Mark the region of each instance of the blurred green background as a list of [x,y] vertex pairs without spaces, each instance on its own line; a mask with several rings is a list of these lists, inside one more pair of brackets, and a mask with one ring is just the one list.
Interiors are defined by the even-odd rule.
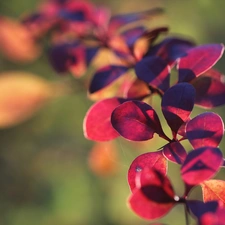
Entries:
[[[85,88],[79,87],[85,78],[78,81],[71,77],[59,77],[48,64],[46,55],[42,54],[38,60],[30,64],[22,65],[10,62],[1,55],[0,62],[0,72],[14,70],[30,71],[51,81],[70,83],[71,92],[54,99],[47,104],[30,119],[14,127],[0,130],[0,225],[138,225],[146,225],[150,223],[139,218],[127,208],[126,201],[129,194],[129,190],[126,179],[126,175],[129,165],[135,156],[143,152],[154,150],[162,146],[158,139],[145,145],[137,145],[136,150],[132,144],[120,138],[115,142],[119,158],[115,165],[118,169],[117,173],[102,177],[93,173],[88,165],[88,156],[93,143],[84,138],[82,127],[84,115],[92,103],[87,97]],[[158,1],[144,0],[126,0],[122,1],[116,0],[105,1],[97,0],[93,3],[108,5],[114,14],[144,10],[156,6],[163,6],[166,11],[165,15],[155,19],[152,23],[169,25],[171,33],[183,35],[193,38],[198,44],[209,43],[225,43],[225,21],[224,16],[225,0],[191,0],[187,1],[183,0]],[[16,18],[26,12],[33,12],[39,0],[0,0],[0,14]],[[160,220],[171,225],[184,225],[183,207],[175,207],[166,217]],[[169,175],[178,194],[182,194],[183,187],[179,177],[179,167],[170,163]],[[225,56],[215,66],[221,71],[225,71]],[[225,121],[224,107],[218,107],[215,111],[219,113]],[[192,195],[200,197],[200,190],[196,188]],[[223,138],[220,148],[224,151],[225,143]],[[159,109],[159,99],[155,98],[154,102]],[[225,174],[222,170],[217,177],[223,178]],[[193,114],[194,115],[205,110],[196,109]]]

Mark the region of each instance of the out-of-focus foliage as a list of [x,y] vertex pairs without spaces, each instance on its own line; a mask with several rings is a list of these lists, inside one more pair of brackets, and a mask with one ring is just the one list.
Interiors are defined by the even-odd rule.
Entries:
[[[24,106],[28,113],[31,105],[33,117],[10,128],[0,130],[0,224],[9,225],[91,225],[95,224],[104,225],[126,225],[147,224],[132,213],[125,204],[129,191],[126,179],[127,171],[132,160],[139,154],[156,148],[161,144],[161,139],[156,139],[155,143],[141,144],[136,146],[119,139],[116,144],[118,156],[111,155],[111,163],[116,159],[113,170],[117,172],[110,176],[99,177],[89,169],[93,168],[101,174],[100,167],[105,167],[107,162],[103,162],[104,159],[94,159],[90,152],[94,144],[83,137],[82,124],[83,118],[91,103],[86,96],[87,76],[78,81],[71,77],[58,77],[48,64],[44,53],[30,64],[23,65],[7,60],[13,59],[24,61],[33,59],[39,55],[39,49],[29,41],[18,49],[6,49],[6,42],[3,47],[8,53],[8,59],[1,55],[0,60],[0,87],[4,80],[4,74],[8,71],[25,71],[39,75],[40,79],[28,80],[22,85],[28,85],[31,92],[26,95],[29,104]],[[153,19],[151,26],[162,25],[169,25],[172,33],[187,35],[198,43],[216,43],[225,42],[224,1],[200,0],[183,1],[177,0],[153,0],[129,1],[97,0],[93,2],[111,7],[113,13],[140,11],[156,6],[165,6],[165,15]],[[12,1],[0,0],[0,16],[10,16],[16,20],[20,15],[29,13],[34,10],[39,1],[35,0]],[[39,106],[32,96],[37,94],[37,98],[44,102],[49,99],[49,84],[52,80],[68,84],[68,95],[61,95],[46,102],[40,110],[36,111]],[[184,224],[183,218],[179,215],[183,213],[183,208],[175,207],[161,222],[177,225]],[[22,31],[17,40],[12,33],[17,29],[23,29],[15,22],[10,22],[11,26],[7,26],[9,38],[4,39],[13,42],[24,38]],[[182,193],[182,183],[176,171],[177,167],[175,165],[169,172],[174,185],[179,187],[176,193]],[[17,101],[19,94],[14,87],[7,86],[11,101]],[[221,71],[225,71],[225,58],[223,57],[216,66]],[[225,121],[224,107],[219,107],[217,111]],[[224,139],[219,147],[224,151]],[[18,101],[14,107],[18,108],[22,101]],[[91,160],[95,162],[92,166],[87,167]],[[20,83],[24,78],[19,78],[20,74],[16,79]],[[2,100],[3,89],[0,88],[0,96]],[[153,103],[157,104],[158,99],[154,98]],[[192,194],[198,196],[198,189]],[[201,111],[196,110],[193,115]],[[23,48],[27,48],[25,54]],[[36,112],[33,116],[34,108]],[[218,179],[222,174],[218,174]],[[3,24],[0,29],[4,28]]]

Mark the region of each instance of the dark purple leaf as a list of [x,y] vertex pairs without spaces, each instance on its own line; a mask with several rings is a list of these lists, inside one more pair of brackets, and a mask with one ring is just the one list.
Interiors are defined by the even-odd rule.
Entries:
[[110,65],[108,66],[106,66],[98,70],[94,75],[89,88],[89,92],[92,93],[93,93],[109,85],[118,78],[122,75],[126,73],[129,68],[124,66],[120,66]]
[[206,146],[217,147],[222,139],[224,132],[224,125],[221,117],[218,115],[212,112],[208,112],[200,114],[188,122],[186,128],[186,134],[188,139],[194,148],[198,148]]
[[145,167],[149,168],[153,168],[159,171],[163,174],[166,175],[167,171],[167,161],[163,155],[161,150],[156,152],[151,152],[142,154],[135,158],[133,162],[132,162],[128,171],[128,181],[131,191],[133,191],[136,186],[137,173],[138,175]]
[[111,114],[114,109],[123,102],[125,101],[124,99],[113,97],[115,98],[105,99],[100,101],[94,104],[88,111],[84,119],[83,128],[84,132],[84,136],[88,139],[96,141],[106,141],[114,139],[120,135],[113,128],[110,121],[111,117]]
[[199,219],[200,218],[206,213],[210,213],[208,212],[214,213],[216,212],[219,206],[218,202],[216,201],[209,201],[204,203],[204,202],[197,200],[188,200],[187,203],[188,208],[189,208],[193,215]]
[[119,106],[113,111],[111,121],[112,125],[119,134],[125,138],[129,140],[138,141],[143,141],[151,139],[155,133],[157,133],[162,137],[168,140],[162,129],[159,119],[156,113],[152,107],[145,103],[140,101],[127,101]]
[[194,105],[195,90],[192,85],[191,85],[187,83],[179,83],[181,84],[177,84],[166,91],[162,99],[162,110],[168,124],[172,130],[172,131],[176,133],[183,123],[187,121],[192,110]]
[[223,156],[220,150],[220,149],[212,147],[203,147],[192,151],[188,154],[181,168],[181,174],[182,178],[186,184],[191,185],[197,185],[215,175],[218,171],[223,162]]
[[166,158],[171,161],[175,163],[182,164],[184,161],[187,155],[186,151],[182,145],[181,146],[180,142],[173,142],[166,144],[163,148],[163,153]]
[[163,92],[165,91],[169,88],[170,70],[170,68],[165,61],[158,57],[151,56],[153,57],[146,57],[144,58],[136,64],[135,68],[135,72],[136,72],[138,78],[144,81],[153,87],[162,90]]
[[162,58],[164,60],[170,65],[173,65],[176,60],[185,54],[188,49],[192,48],[195,44],[192,42],[191,41],[175,37],[171,37],[164,39],[162,42],[152,47],[151,48],[148,54],[150,56],[158,56]]
[[149,168],[144,168],[142,172],[140,173],[139,178],[139,187],[135,188],[129,199],[129,205],[133,211],[141,217],[149,220],[159,218],[168,213],[173,207],[177,203],[174,199],[175,195],[174,191],[168,178],[157,171]]
[[74,55],[74,50],[76,50],[79,46],[80,45],[76,42],[74,43],[66,43],[60,44],[53,46],[52,47],[49,51],[49,59],[51,64],[55,70],[59,73],[63,73],[68,72],[70,66],[76,64],[79,59],[77,55],[75,53]]
[[200,76],[192,80],[191,84],[195,87],[196,91],[196,95],[195,104],[196,104],[205,108],[211,108],[223,105],[225,104],[225,75],[222,74],[218,71],[214,69],[211,69],[206,72]]
[[180,58],[177,65],[179,74],[179,82],[189,82],[196,77],[202,74],[208,70],[214,65],[215,65],[217,61],[221,58],[224,50],[224,48],[223,44],[209,44],[207,45],[203,45],[192,48],[186,52],[186,55]]

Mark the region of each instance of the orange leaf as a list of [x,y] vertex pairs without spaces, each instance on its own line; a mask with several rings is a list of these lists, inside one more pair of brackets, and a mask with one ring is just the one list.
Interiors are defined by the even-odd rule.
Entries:
[[118,169],[118,156],[115,145],[111,142],[96,142],[91,151],[89,155],[88,162],[90,168],[96,175],[103,176],[108,176],[114,174]]
[[16,62],[29,62],[35,60],[40,54],[40,50],[28,29],[20,23],[12,19],[7,18],[5,17],[1,17],[0,20],[0,51],[10,60]]
[[29,118],[50,98],[52,90],[50,85],[43,79],[35,75],[23,72],[5,72],[0,74],[0,128],[3,128],[15,125]]
[[218,200],[224,207],[225,205],[225,181],[221,180],[219,180],[211,179],[206,181],[201,184],[203,195],[203,199],[205,202],[213,200]]

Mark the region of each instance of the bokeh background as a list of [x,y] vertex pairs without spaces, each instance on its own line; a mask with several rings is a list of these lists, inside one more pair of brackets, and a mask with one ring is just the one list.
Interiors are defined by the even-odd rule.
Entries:
[[[58,76],[48,63],[47,57],[44,52],[36,61],[28,64],[14,63],[8,60],[1,54],[0,59],[0,72],[11,71],[24,71],[33,73],[59,86],[60,94],[47,103],[30,118],[23,122],[9,128],[1,128],[0,133],[0,225],[138,225],[146,225],[150,223],[139,218],[127,207],[126,202],[129,192],[126,177],[127,170],[131,162],[135,157],[143,152],[154,150],[162,146],[159,139],[141,144],[136,144],[125,141],[121,138],[114,142],[115,148],[103,147],[103,151],[109,159],[110,168],[106,166],[105,171],[97,168],[93,169],[93,154],[90,155],[94,143],[84,138],[82,126],[84,115],[92,103],[87,97],[85,86],[85,77],[78,80],[70,75],[62,77]],[[165,9],[165,15],[155,18],[151,23],[168,25],[172,34],[179,34],[191,38],[199,44],[210,43],[225,43],[225,20],[224,15],[225,1],[221,0],[172,0],[168,1],[138,0],[95,0],[95,4],[102,4],[111,8],[113,14],[139,11],[162,5]],[[0,15],[17,18],[22,14],[32,12],[40,1],[37,0],[0,0]],[[183,207],[175,207],[167,216],[160,221],[173,225],[180,225],[185,224],[183,211]],[[179,166],[170,164],[169,175],[178,194],[182,194],[183,188],[179,173]],[[215,66],[221,71],[225,71],[225,56]],[[225,122],[225,107],[219,107],[214,110],[220,114]],[[198,188],[192,193],[192,197],[200,198],[201,192]],[[159,99],[156,98],[152,100],[159,111]],[[223,138],[221,148],[225,154],[225,142]],[[225,174],[222,170],[216,177],[223,178]],[[197,108],[192,115],[205,111]]]

